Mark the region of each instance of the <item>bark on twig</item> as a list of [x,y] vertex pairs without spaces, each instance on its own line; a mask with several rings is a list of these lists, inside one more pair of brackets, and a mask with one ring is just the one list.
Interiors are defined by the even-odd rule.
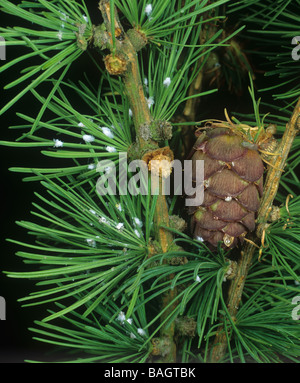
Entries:
[[[142,82],[140,77],[137,57],[137,53],[128,36],[124,31],[117,14],[115,10],[114,30],[118,32],[120,39],[115,38],[115,50],[113,51],[113,46],[111,33],[110,0],[100,0],[99,7],[103,17],[107,32],[111,38],[111,46],[112,54],[108,56],[112,57],[112,64],[116,63],[118,58],[120,61],[125,60],[126,64],[123,68],[123,72],[118,74],[122,76],[125,86],[125,90],[129,99],[132,112],[132,116],[137,135],[138,142],[141,148],[147,147],[150,143],[154,147],[158,147],[157,143],[153,142],[148,142],[141,137],[140,130],[141,126],[146,123],[150,124],[151,117],[147,102],[144,94]],[[108,71],[110,66],[106,65]]]
[[[162,157],[171,161],[173,157],[173,153],[169,147],[160,148],[157,142],[149,134],[145,140],[144,128],[151,125],[151,116],[147,102],[144,93],[139,71],[136,46],[132,43],[128,35],[124,31],[117,14],[117,11],[114,12],[114,20],[111,20],[111,12],[109,0],[101,0],[99,4],[99,8],[102,14],[108,35],[111,37],[111,53],[105,61],[107,70],[112,74],[116,74],[121,75],[125,86],[125,91],[128,97],[136,133],[138,149],[136,152],[147,162],[148,166],[152,160],[158,160]],[[168,227],[170,226],[167,202],[165,194],[161,190],[158,196],[155,212],[154,221],[156,229],[156,239],[159,243],[163,252],[167,252],[173,240],[173,236],[168,230],[161,228],[161,225]],[[168,345],[168,351],[162,356],[163,362],[175,362],[176,358],[176,346],[174,340],[174,324],[168,327],[162,326],[161,336],[167,342],[161,342]],[[167,307],[173,300],[177,291],[175,289],[168,292],[162,299],[163,307]],[[111,36],[111,27],[114,22],[114,29],[120,38],[115,38],[113,48],[113,36]],[[168,308],[162,316],[162,322],[172,308]],[[161,187],[162,178],[158,176],[157,181]]]
[[[169,214],[165,196],[162,189],[163,187],[162,176],[161,178],[156,179],[158,183],[156,187],[160,188],[161,192],[158,196],[158,199],[156,205],[154,221],[157,232],[156,235],[159,239],[160,244],[163,252],[166,253],[169,247],[173,240],[173,237],[171,232],[162,228],[161,226],[170,227]],[[176,345],[174,340],[175,332],[175,320],[167,327],[163,325],[160,334],[161,338],[166,340],[162,343],[168,345],[166,353],[162,349],[161,362],[176,362]],[[175,286],[174,288],[169,290],[163,295],[162,300],[162,308],[168,307],[163,313],[161,317],[162,323],[176,307],[176,303],[170,304],[174,299],[177,295],[177,290]],[[175,277],[172,273],[168,278],[170,281]]]

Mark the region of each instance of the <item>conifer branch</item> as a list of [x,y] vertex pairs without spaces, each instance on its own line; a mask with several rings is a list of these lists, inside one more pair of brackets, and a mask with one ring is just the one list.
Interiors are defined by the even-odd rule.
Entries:
[[[0,57],[7,61],[0,69],[1,74],[20,64],[20,75],[13,71],[5,90],[24,84],[0,110],[1,115],[30,93],[39,105],[37,115],[31,107],[15,115],[21,120],[10,128],[22,135],[16,140],[1,140],[0,145],[11,147],[14,151],[18,148],[42,148],[41,155],[62,161],[62,165],[46,162],[45,168],[30,163],[9,170],[29,174],[23,181],[40,181],[45,194],[36,193],[31,213],[35,219],[17,221],[17,226],[35,240],[7,239],[10,244],[23,248],[15,254],[26,266],[20,271],[4,271],[6,277],[39,281],[33,291],[19,300],[23,307],[51,305],[42,321],[35,321],[34,339],[71,350],[71,362],[156,363],[242,362],[251,361],[269,363],[286,361],[299,362],[300,352],[297,306],[291,307],[299,295],[300,199],[295,193],[300,183],[296,170],[300,163],[299,136],[294,139],[300,128],[300,99],[294,111],[288,109],[299,97],[297,63],[299,56],[295,10],[297,6],[290,1],[252,0],[181,1],[99,0],[87,9],[85,0],[20,1],[16,6],[12,0],[0,0],[0,12],[20,20],[13,26],[0,27]],[[273,93],[274,107],[282,111],[281,115],[261,115],[250,75],[255,128],[230,119],[225,109],[226,123],[215,120],[216,126],[246,134],[242,146],[254,152],[256,147],[267,165],[260,167],[258,182],[244,179],[233,162],[224,161],[229,172],[232,163],[241,180],[254,185],[256,221],[252,213],[252,226],[245,223],[245,228],[257,228],[244,238],[243,245],[228,257],[227,248],[211,252],[205,236],[183,232],[186,224],[181,215],[184,208],[176,190],[169,203],[169,177],[174,164],[174,178],[183,172],[175,167],[173,151],[182,161],[194,142],[193,128],[200,114],[207,117],[205,108],[199,108],[202,98],[218,90],[224,95],[244,89],[244,71],[252,73],[249,62],[256,55],[264,55],[269,52],[269,64],[277,64],[265,74],[279,78],[276,83],[263,82],[264,91]],[[128,183],[122,183],[122,160],[125,151],[130,163],[134,159],[143,160],[148,175],[147,182],[131,178],[140,192],[136,195]],[[76,79],[78,71],[68,71],[79,57],[89,60],[101,74],[100,78],[92,72]],[[102,180],[115,188],[111,193],[99,193]],[[18,46],[25,52],[11,60],[9,56]],[[243,42],[248,41],[249,63],[242,50]],[[215,177],[216,189],[230,189]],[[278,50],[274,36],[280,36],[284,49]],[[247,158],[244,169],[251,170],[255,163]],[[206,158],[210,157],[211,138],[207,138]],[[97,26],[92,23],[94,7],[99,16]],[[272,137],[275,124],[282,140]],[[213,165],[223,166],[223,162],[211,156]],[[243,190],[233,197],[241,203]],[[246,192],[243,201],[252,202]],[[207,209],[219,208],[217,202]],[[234,40],[243,29],[245,34]],[[263,190],[262,173],[266,176]],[[9,55],[4,59],[5,46]],[[222,146],[222,139],[214,140]]]
[[[272,210],[272,205],[277,193],[282,173],[284,170],[288,156],[295,138],[300,129],[300,98],[295,107],[289,122],[287,123],[285,131],[276,151],[278,155],[274,156],[269,168],[264,186],[264,192],[258,214],[257,223],[258,223],[256,235],[259,239],[262,235],[263,231]],[[254,243],[246,242],[240,256],[237,267],[237,274],[235,278],[231,280],[228,292],[227,307],[228,313],[234,322],[238,310],[249,268],[251,264],[256,247]],[[211,360],[213,362],[218,362],[224,358],[228,344],[228,335],[225,331],[223,326],[220,326],[215,337]]]
[[158,147],[157,143],[151,140],[145,140],[140,132],[141,129],[144,124],[150,124],[151,120],[151,117],[148,105],[144,93],[139,71],[139,67],[137,57],[137,52],[127,33],[125,33],[116,11],[114,13],[114,28],[115,36],[112,36],[112,29],[110,3],[109,0],[101,0],[99,4],[99,8],[102,14],[107,32],[109,34],[111,41],[109,45],[112,53],[105,58],[105,62],[106,68],[111,75],[121,75],[125,86],[125,90],[129,100],[140,151],[144,151],[146,147],[154,149]]
[[[111,38],[111,54],[105,58],[105,62],[106,68],[111,75],[117,74],[122,76],[132,113],[136,133],[138,149],[137,152],[139,157],[145,160],[150,168],[152,160],[158,161],[162,160],[173,161],[173,153],[169,147],[159,148],[158,142],[154,141],[149,133],[147,140],[141,131],[146,125],[150,131],[152,119],[144,93],[139,71],[139,66],[137,58],[137,54],[136,45],[131,42],[132,37],[134,33],[130,33],[131,39],[127,33],[125,33],[118,17],[116,10],[114,12],[113,29],[112,25],[110,4],[109,0],[101,0],[99,4],[99,8],[102,14],[107,31]],[[158,184],[152,186],[160,189],[155,211],[154,219],[156,230],[156,240],[158,241],[163,252],[167,252],[173,240],[173,235],[167,230],[160,227],[163,225],[167,227],[170,226],[167,202],[166,197],[162,189],[162,177],[161,172],[157,180]],[[175,362],[176,358],[176,347],[173,339],[175,324],[166,328],[162,326],[161,335],[165,339],[168,346],[162,354],[164,361]],[[163,307],[168,306],[176,294],[176,290],[171,291],[163,297]],[[116,40],[110,33],[114,29]],[[166,310],[166,316],[170,310]],[[162,321],[166,318],[163,316]]]
[[280,178],[285,167],[286,161],[294,140],[299,131],[300,117],[300,97],[289,121],[286,126],[284,134],[277,150],[279,155],[274,157],[268,172],[264,186],[264,193],[260,208],[258,212],[258,220],[257,218],[258,228],[257,233],[258,237],[261,237],[262,232],[271,212],[272,208],[273,201],[276,195],[279,186]]

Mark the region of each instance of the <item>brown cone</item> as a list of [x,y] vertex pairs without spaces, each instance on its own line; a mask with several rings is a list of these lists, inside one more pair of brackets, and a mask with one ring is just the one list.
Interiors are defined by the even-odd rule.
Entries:
[[255,223],[256,213],[259,207],[262,194],[264,165],[258,151],[245,145],[243,137],[226,128],[218,128],[211,126],[198,137],[190,157],[193,162],[193,181],[196,181],[196,160],[204,160],[204,199],[201,206],[190,208],[188,213],[192,215],[191,227],[195,239],[203,241],[213,248],[217,247],[220,241],[223,248],[233,248],[243,241],[248,232],[255,230]]

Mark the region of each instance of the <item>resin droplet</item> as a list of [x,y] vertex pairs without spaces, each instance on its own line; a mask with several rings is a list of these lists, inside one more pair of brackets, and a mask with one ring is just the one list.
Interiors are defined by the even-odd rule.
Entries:
[[229,247],[231,246],[234,240],[234,237],[232,236],[227,235],[229,234],[225,234],[223,238],[223,241],[226,246]]

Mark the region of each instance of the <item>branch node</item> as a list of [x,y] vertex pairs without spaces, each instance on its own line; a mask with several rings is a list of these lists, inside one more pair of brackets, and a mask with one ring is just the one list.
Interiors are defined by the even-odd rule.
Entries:
[[178,336],[180,336],[192,338],[195,336],[196,331],[197,323],[194,319],[187,316],[182,316],[184,317],[179,317],[175,319],[175,330]]
[[229,264],[226,270],[226,272],[224,276],[224,282],[228,280],[231,280],[235,278],[237,274],[237,266],[238,268],[237,262],[232,260],[228,260],[229,262]]
[[170,227],[178,231],[183,232],[186,230],[187,226],[187,222],[182,218],[177,215],[171,215],[170,217],[169,215],[170,223]]
[[280,208],[279,206],[274,206],[273,204],[272,209],[270,213],[269,220],[272,222],[278,221],[281,217]]
[[105,66],[110,75],[123,75],[126,73],[127,69],[127,61],[124,55],[120,54],[112,55],[114,54],[108,54],[104,59]]
[[101,50],[108,48],[110,39],[109,40],[109,36],[107,32],[104,24],[101,24],[103,25],[93,26],[93,44],[95,48],[99,48]]
[[75,32],[75,34],[77,38],[77,45],[80,49],[84,51],[87,49],[88,45],[88,43],[84,36],[84,33],[86,29],[87,25],[85,24],[77,24],[78,30],[78,32]]
[[147,37],[146,36],[143,32],[133,28],[134,29],[130,29],[126,32],[128,37],[136,52],[140,51],[143,48],[147,45],[148,41]]
[[154,356],[160,356],[164,357],[169,354],[170,354],[171,350],[171,343],[169,337],[165,336],[161,337],[157,337],[152,339],[151,341],[152,347],[152,351],[151,355]]
[[170,122],[162,120],[155,120],[157,121],[152,121],[149,123],[145,123],[140,125],[139,129],[140,133],[140,136],[146,141],[150,140],[151,139],[157,142],[160,142],[166,140],[170,140],[172,137],[172,126]]

